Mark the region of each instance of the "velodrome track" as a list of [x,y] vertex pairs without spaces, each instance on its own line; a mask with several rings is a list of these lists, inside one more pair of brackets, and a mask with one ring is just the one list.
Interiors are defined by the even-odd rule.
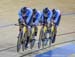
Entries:
[[[32,0],[34,1],[30,0],[21,1],[15,0],[17,1],[9,0],[5,1],[7,0],[0,0],[0,57],[17,57],[22,56],[29,57],[33,57],[38,54],[44,52],[45,52],[51,49],[54,49],[60,46],[69,44],[70,43],[75,44],[75,40],[74,42],[75,38],[75,1],[73,0],[67,0],[69,1],[61,0],[62,1],[58,0],[54,1],[55,0],[48,1],[50,0],[39,1],[41,0]],[[47,6],[50,8],[59,8],[61,11],[63,15],[61,20],[60,25],[58,28],[58,31],[57,36],[58,34],[55,44],[53,44],[51,48],[49,48],[38,50],[34,48],[33,50],[28,49],[27,51],[23,52],[22,51],[19,53],[16,52],[16,45],[17,37],[16,39],[18,32],[18,26],[13,25],[16,23],[17,23],[17,17],[18,19],[17,13],[19,8],[23,6],[27,6],[33,8],[35,7],[36,8],[39,10],[43,10],[41,9]],[[65,44],[66,42],[70,42],[66,44]],[[39,28],[40,30],[40,27]]]

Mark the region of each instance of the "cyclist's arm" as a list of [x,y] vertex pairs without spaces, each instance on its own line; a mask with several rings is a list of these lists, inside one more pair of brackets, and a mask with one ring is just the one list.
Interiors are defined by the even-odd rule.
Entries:
[[28,24],[30,20],[32,15],[32,9],[30,8],[28,8],[27,16],[28,16],[26,21],[27,21]]
[[38,11],[36,18],[36,21],[34,22],[37,26],[39,23],[39,21],[41,17],[41,13]]
[[57,11],[56,17],[54,21],[56,23],[57,23],[60,15],[60,11],[58,9]]
[[51,19],[52,15],[52,11],[50,10],[49,14],[48,12],[48,17],[47,22],[49,23]]
[[21,21],[24,23],[24,20],[22,16],[21,9],[18,13],[19,19]]
[[43,15],[43,11],[41,14],[40,22],[43,23],[44,19]]

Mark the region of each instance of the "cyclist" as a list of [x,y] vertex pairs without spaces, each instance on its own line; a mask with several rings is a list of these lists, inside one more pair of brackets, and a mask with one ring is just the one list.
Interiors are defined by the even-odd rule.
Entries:
[[39,11],[35,8],[31,10],[33,10],[33,11],[30,22],[31,28],[32,33],[31,34],[32,38],[31,36],[31,43],[33,43],[32,46],[34,46],[36,37],[37,36],[38,28],[37,26],[39,25],[39,21],[41,17],[41,15],[40,11]]
[[[41,22],[43,23],[43,27],[45,28],[43,28],[45,32],[46,35],[47,33],[47,28],[49,27],[47,27],[50,22],[52,16],[52,12],[51,9],[50,9],[47,7],[43,9],[41,19],[42,17]],[[45,41],[46,44],[44,45],[47,45],[48,39],[46,36]]]
[[56,31],[53,38],[52,43],[54,43],[56,38],[57,27],[58,27],[61,19],[61,15],[60,10],[52,9],[52,16],[53,22],[54,22],[56,27]]
[[[21,8],[18,14],[19,16],[18,23],[19,21],[19,33],[22,31],[23,27],[22,25],[25,24],[28,26],[30,24],[28,24],[30,19],[32,15],[32,9],[27,7],[22,7],[24,8]],[[29,37],[28,35],[27,41],[25,47],[27,47],[29,39]],[[29,27],[28,28],[29,30]],[[19,35],[18,34],[18,36],[19,36]]]

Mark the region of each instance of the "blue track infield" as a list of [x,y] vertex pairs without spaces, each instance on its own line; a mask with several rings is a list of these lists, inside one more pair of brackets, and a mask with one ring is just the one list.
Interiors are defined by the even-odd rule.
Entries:
[[55,48],[57,49],[50,50],[44,53],[36,55],[35,57],[68,57],[72,55],[73,54],[75,54],[75,45],[73,44],[69,44],[61,47]]

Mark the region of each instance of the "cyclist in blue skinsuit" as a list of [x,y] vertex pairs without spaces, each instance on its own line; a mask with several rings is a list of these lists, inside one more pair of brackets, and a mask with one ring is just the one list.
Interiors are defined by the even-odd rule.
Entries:
[[[41,21],[43,25],[44,26],[48,27],[48,23],[49,24],[52,17],[52,12],[49,8],[45,7],[47,8],[44,8],[42,14],[41,19],[42,17]],[[45,42],[46,44],[44,45],[47,45],[48,39],[49,38],[45,38]],[[49,33],[49,31],[46,32]]]
[[[32,46],[34,46],[36,37],[37,36],[38,28],[37,26],[39,25],[39,21],[41,17],[41,15],[40,11],[38,11],[35,7],[33,10],[32,16],[30,20],[31,30],[33,34],[33,39],[32,37],[30,41],[32,45]],[[34,31],[34,32],[33,33],[33,31]],[[34,44],[32,44],[32,43],[33,43]]]
[[57,28],[59,25],[61,19],[61,15],[60,10],[52,9],[52,18],[54,21],[56,28],[56,32],[53,38],[52,43],[54,43],[56,38]]
[[[23,7],[23,9],[22,7],[18,13],[19,17],[18,21],[19,23],[19,33],[22,31],[23,27],[22,25],[25,24],[28,26],[28,30],[29,28],[29,20],[31,19],[32,13],[32,9],[27,7]],[[25,47],[27,47],[29,41],[29,37],[28,35],[27,41]],[[18,36],[19,36],[19,35],[18,34]]]

